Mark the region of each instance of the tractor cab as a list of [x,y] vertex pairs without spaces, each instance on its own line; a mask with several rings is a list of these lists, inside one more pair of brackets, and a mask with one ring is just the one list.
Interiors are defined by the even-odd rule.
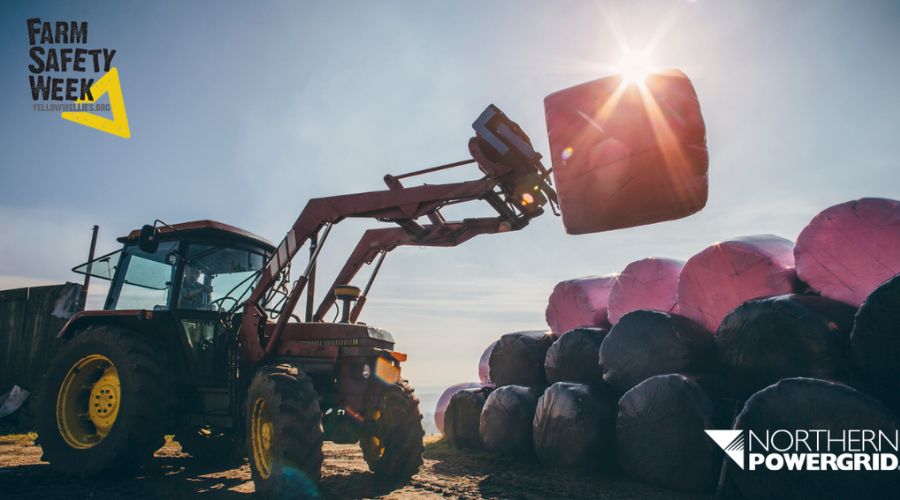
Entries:
[[236,311],[249,295],[259,276],[261,270],[274,249],[273,245],[264,239],[251,233],[219,222],[205,220],[163,226],[152,232],[145,229],[133,231],[118,240],[124,244],[122,249],[76,267],[73,271],[111,281],[104,310],[130,310],[230,313]]
[[238,357],[236,335],[227,318],[240,310],[258,282],[261,271],[274,249],[273,245],[261,237],[229,225],[207,220],[158,227],[146,226],[118,239],[124,245],[121,249],[76,267],[72,271],[111,281],[103,311],[85,311],[75,316],[60,335],[66,337],[91,325],[112,325],[141,333],[154,339],[170,353],[182,353],[173,357],[176,378],[196,396],[188,399],[196,403],[188,420],[191,425],[231,426],[234,403],[241,390],[232,383],[237,369],[231,361]]

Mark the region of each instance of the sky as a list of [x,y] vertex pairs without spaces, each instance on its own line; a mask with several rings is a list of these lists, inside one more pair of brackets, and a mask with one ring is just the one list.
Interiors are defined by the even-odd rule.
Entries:
[[[900,3],[869,1],[497,1],[409,2],[3,2],[0,8],[0,91],[6,100],[0,114],[0,289],[82,280],[69,270],[86,259],[92,224],[100,225],[99,253],[117,249],[115,238],[158,218],[169,223],[208,218],[236,225],[279,242],[309,198],[382,189],[382,177],[466,158],[472,122],[489,103],[496,104],[523,127],[541,153],[548,155],[542,98],[551,92],[608,75],[608,67],[622,59],[623,43],[632,50],[648,49],[654,65],[680,68],[693,80],[703,109],[710,153],[709,202],[702,212],[681,220],[613,232],[567,236],[558,217],[543,215],[521,232],[479,237],[453,249],[400,248],[388,256],[361,320],[393,332],[399,350],[411,355],[403,370],[415,386],[434,387],[476,379],[480,352],[503,333],[546,328],[544,308],[555,282],[575,277],[616,273],[633,260],[653,256],[686,259],[716,241],[764,232],[792,239],[817,212],[832,204],[868,196],[900,198],[900,101],[895,94],[900,75]],[[89,46],[114,48],[132,136],[126,140],[63,120],[55,113],[33,111],[28,81],[29,47],[25,19],[89,21]],[[320,282],[329,282],[365,228],[378,223],[347,220],[336,227],[320,259]],[[102,304],[105,282],[93,281],[90,306]],[[428,182],[475,178],[474,170],[462,170]]]

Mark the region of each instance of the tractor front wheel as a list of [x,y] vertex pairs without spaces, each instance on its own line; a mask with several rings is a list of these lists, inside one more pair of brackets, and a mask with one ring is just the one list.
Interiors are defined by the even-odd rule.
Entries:
[[165,427],[171,417],[170,408],[174,398],[171,378],[161,353],[150,341],[133,332],[110,326],[94,326],[80,333],[66,343],[51,364],[46,374],[38,397],[37,440],[43,451],[43,459],[64,473],[79,476],[91,476],[103,472],[133,469],[149,460],[155,451],[163,445]]
[[323,439],[322,415],[316,393],[310,378],[293,365],[282,364],[261,367],[254,377],[248,392],[246,415],[246,428],[248,455],[257,495],[266,498],[309,498],[318,496],[317,487],[324,455],[322,451]]
[[369,414],[364,426],[360,442],[363,455],[371,471],[387,480],[401,482],[407,480],[417,473],[423,462],[424,445],[423,441],[424,433],[418,399],[415,397],[413,388],[404,380],[385,389],[381,397],[379,407]]

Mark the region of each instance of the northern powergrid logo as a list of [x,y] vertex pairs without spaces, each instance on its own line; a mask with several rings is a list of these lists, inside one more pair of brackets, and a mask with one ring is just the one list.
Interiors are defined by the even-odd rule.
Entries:
[[744,432],[740,430],[707,430],[705,431],[728,456],[742,469],[744,469]]
[[895,471],[900,469],[900,430],[887,431],[867,429],[846,429],[838,431],[822,429],[802,429],[792,430],[781,429],[756,432],[749,430],[705,430],[707,434],[740,469],[753,470],[863,471]]

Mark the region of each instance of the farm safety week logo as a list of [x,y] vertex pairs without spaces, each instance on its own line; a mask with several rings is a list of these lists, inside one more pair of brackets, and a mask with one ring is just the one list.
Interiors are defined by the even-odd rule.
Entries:
[[[29,48],[28,78],[34,111],[59,112],[63,119],[126,139],[131,137],[118,69],[113,65],[117,49],[92,47],[88,45],[89,25],[87,21],[48,21],[37,18],[26,19]],[[104,95],[108,97],[108,103],[99,102]],[[109,113],[111,118],[104,117],[97,112]]]
[[705,430],[706,434],[715,442],[738,467],[745,470],[840,471],[897,471],[900,467],[900,431],[885,431],[869,429],[846,429],[839,431],[820,429],[799,429],[795,430],[777,429],[757,433],[751,430]]

